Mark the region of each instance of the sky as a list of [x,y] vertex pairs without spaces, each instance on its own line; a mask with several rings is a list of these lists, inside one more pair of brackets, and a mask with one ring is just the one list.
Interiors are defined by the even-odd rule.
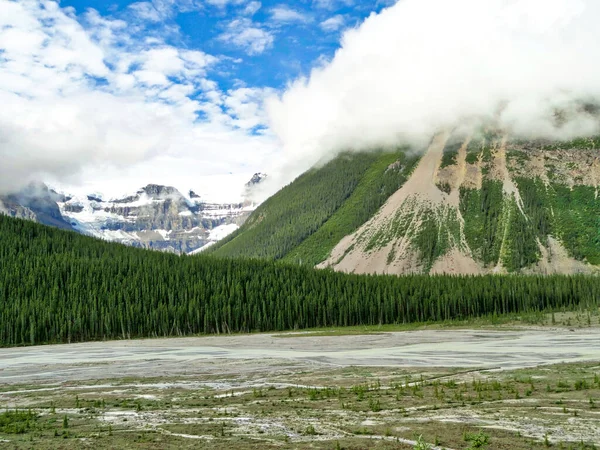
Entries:
[[0,169],[0,191],[15,190],[30,181],[40,179],[68,191],[99,192],[111,197],[130,192],[147,183],[173,184],[183,190],[191,188],[210,199],[233,200],[253,173],[274,170],[283,144],[270,130],[263,106],[265,97],[279,95],[288,85],[333,56],[344,30],[357,26],[369,15],[392,3],[379,0],[306,0],[293,2],[237,0],[154,0],[150,1],[104,0],[0,0],[0,103],[4,105],[0,114],[0,153],[4,169]]
[[68,192],[102,193],[109,198],[129,193],[148,183],[173,185],[185,193],[190,188],[208,200],[235,201],[254,172],[266,172],[269,176],[260,195],[262,200],[305,170],[346,150],[361,151],[407,143],[422,152],[434,133],[462,126],[467,131],[494,124],[513,137],[559,139],[600,134],[600,26],[599,0],[301,0],[294,2],[243,0],[154,0],[141,2],[86,0],[0,0],[0,195],[39,179]]

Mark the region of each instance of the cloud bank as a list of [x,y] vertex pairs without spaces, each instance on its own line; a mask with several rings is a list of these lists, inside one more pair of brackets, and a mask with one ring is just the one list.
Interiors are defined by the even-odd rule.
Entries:
[[[287,173],[296,175],[324,157],[329,157],[342,149],[361,149],[407,141],[422,145],[441,127],[452,127],[471,119],[496,120],[513,134],[531,137],[551,137],[590,133],[597,129],[597,119],[580,111],[580,103],[600,100],[600,27],[596,24],[600,14],[600,2],[592,0],[403,0],[377,14],[372,14],[359,26],[344,33],[341,45],[332,60],[313,70],[309,77],[296,80],[280,95],[266,102],[271,128],[281,140],[288,163]],[[566,111],[571,120],[557,130],[555,112],[557,108]]]
[[[97,172],[110,165],[123,167],[123,174],[136,182],[166,182],[178,177],[190,181],[204,174],[229,173],[251,154],[257,162],[277,148],[272,139],[263,132],[262,99],[269,91],[242,86],[223,92],[209,74],[224,63],[223,58],[200,51],[170,45],[139,21],[140,5],[151,5],[155,10],[164,3],[166,12],[173,2],[167,0],[136,4],[136,16],[129,21],[103,17],[92,9],[80,17],[70,8],[62,8],[53,0],[0,0],[0,173],[0,193],[14,191],[35,180],[86,182],[73,176],[99,176]],[[176,164],[169,164],[170,172],[164,176],[160,171],[168,165],[162,165],[141,175],[126,169],[158,157],[171,161],[193,161],[195,165],[176,172]],[[107,182],[108,186],[122,184],[119,179]],[[248,171],[260,169],[249,167]]]

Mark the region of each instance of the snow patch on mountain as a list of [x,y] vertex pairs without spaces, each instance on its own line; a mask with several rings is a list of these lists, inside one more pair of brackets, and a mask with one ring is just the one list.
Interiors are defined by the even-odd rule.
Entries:
[[226,224],[217,227],[209,231],[209,240],[216,242],[224,238],[230,234],[236,231],[239,227],[238,225],[234,224]]
[[[208,201],[209,196],[198,195],[206,190],[185,189],[186,195],[182,194],[176,187],[158,184],[149,184],[129,194],[110,196],[97,187],[84,192],[80,191],[74,194],[67,190],[38,183],[11,195],[0,197],[0,213],[35,221],[48,225],[59,227],[102,239],[140,247],[179,253],[189,253],[202,248],[221,239],[237,229],[258,205],[243,194],[230,197],[229,201]],[[259,184],[265,174],[255,174],[250,181],[245,184],[236,179],[231,188]],[[223,195],[227,190],[213,189],[213,194]]]
[[213,229],[209,233],[209,242],[202,247],[191,252],[190,253],[191,255],[200,253],[208,248],[213,245],[220,240],[223,239],[240,228],[235,224],[225,224],[227,225],[222,225]]

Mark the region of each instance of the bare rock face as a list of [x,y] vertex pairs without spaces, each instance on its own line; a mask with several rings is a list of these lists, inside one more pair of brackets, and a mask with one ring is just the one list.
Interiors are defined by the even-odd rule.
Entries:
[[253,208],[255,207],[255,199],[258,189],[260,189],[262,183],[267,179],[268,175],[264,173],[255,173],[249,181],[245,185],[244,200],[244,206],[248,208],[248,207]]
[[20,205],[12,203],[5,198],[2,199],[4,200],[0,200],[0,213],[11,216],[12,217],[36,221],[36,214],[30,209]]
[[247,187],[251,187],[260,183],[266,179],[268,175],[263,173],[255,173],[252,177],[246,184]]

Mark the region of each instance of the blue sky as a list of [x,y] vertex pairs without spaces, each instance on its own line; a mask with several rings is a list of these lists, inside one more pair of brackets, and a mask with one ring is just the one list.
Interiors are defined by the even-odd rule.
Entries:
[[[91,7],[105,17],[120,19],[140,25],[138,38],[156,35],[171,45],[199,50],[211,54],[225,57],[213,72],[213,76],[224,90],[241,86],[266,87],[280,89],[299,76],[308,75],[311,69],[323,59],[330,59],[339,47],[341,34],[347,28],[356,26],[370,14],[379,11],[391,2],[373,0],[369,1],[349,0],[302,0],[298,2],[229,0],[174,2],[167,0],[147,2],[87,0],[61,0],[61,7],[73,7],[80,17]],[[236,43],[234,35],[227,38],[228,34],[241,33],[247,29],[255,30],[256,36],[243,39]],[[261,41],[261,37],[266,43],[258,43],[256,48],[251,47],[253,42]],[[156,20],[147,20],[151,14],[156,14]]]

